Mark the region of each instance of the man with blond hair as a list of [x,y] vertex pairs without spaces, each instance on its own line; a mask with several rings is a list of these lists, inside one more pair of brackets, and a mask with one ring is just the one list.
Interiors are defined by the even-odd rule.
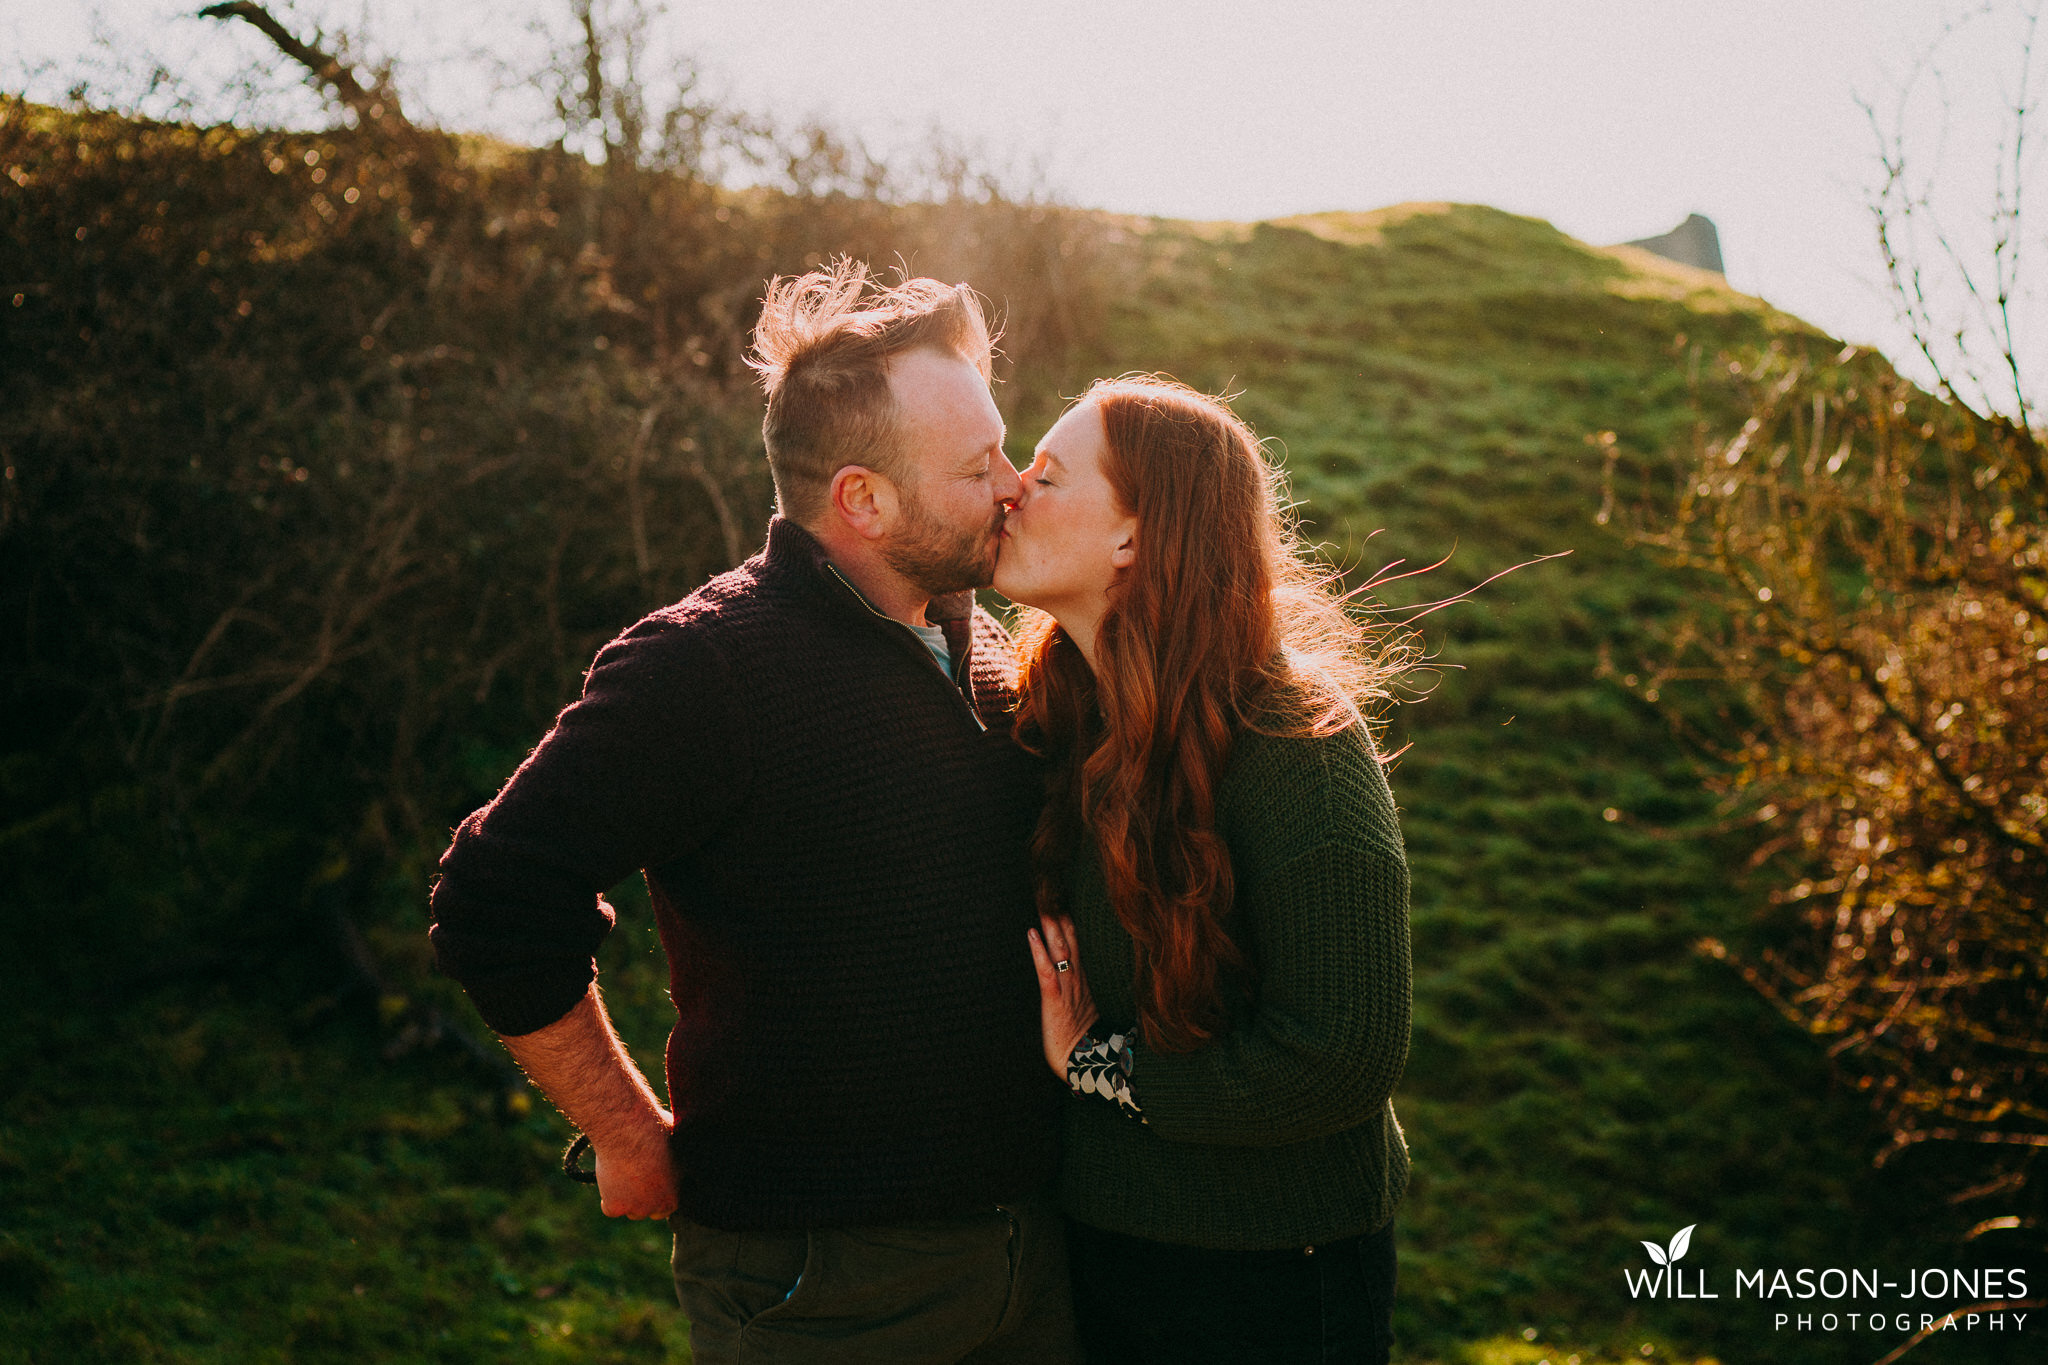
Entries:
[[[1027,849],[1042,790],[1033,765],[1007,738],[1013,681],[1006,634],[972,599],[991,578],[1004,511],[1020,490],[989,389],[991,335],[973,292],[920,278],[885,287],[856,262],[771,283],[753,345],[768,401],[763,433],[779,506],[761,554],[630,628],[598,653],[582,692],[494,800],[459,826],[433,895],[436,954],[538,1085],[590,1139],[605,1213],[671,1221],[676,1284],[697,1361],[1054,1362],[1074,1354],[1061,1226],[1040,1193],[1052,1172],[1061,1090],[1040,1061],[1038,998],[1025,932],[1035,922]],[[600,893],[642,868],[670,965],[677,1020],[667,1047],[668,1110],[616,1038],[596,987],[593,953],[614,920]]]

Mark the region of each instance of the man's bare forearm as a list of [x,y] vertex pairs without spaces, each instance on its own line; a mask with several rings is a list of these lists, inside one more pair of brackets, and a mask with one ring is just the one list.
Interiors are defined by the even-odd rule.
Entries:
[[644,1129],[649,1118],[658,1117],[666,1125],[666,1109],[619,1039],[603,1007],[595,984],[565,1017],[533,1033],[503,1038],[516,1061],[546,1096],[598,1146]]
[[604,1210],[610,1216],[663,1217],[674,1208],[674,1178],[667,1147],[672,1117],[613,1029],[595,984],[565,1017],[532,1033],[503,1038],[516,1061],[540,1089],[589,1138],[595,1155]]

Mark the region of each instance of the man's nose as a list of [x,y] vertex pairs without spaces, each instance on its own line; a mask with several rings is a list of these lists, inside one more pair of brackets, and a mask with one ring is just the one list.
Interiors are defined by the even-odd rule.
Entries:
[[1002,468],[996,471],[995,480],[998,501],[1006,506],[1013,505],[1020,500],[1023,489],[1021,475],[1005,455],[1000,461]]

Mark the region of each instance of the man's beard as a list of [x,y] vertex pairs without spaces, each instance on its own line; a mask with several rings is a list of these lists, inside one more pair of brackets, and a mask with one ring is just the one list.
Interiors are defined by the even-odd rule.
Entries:
[[885,561],[898,574],[933,597],[987,586],[993,579],[997,555],[996,534],[1004,515],[998,507],[986,524],[969,532],[954,531],[932,517],[922,500],[906,490],[907,523],[902,532],[886,541],[879,549]]

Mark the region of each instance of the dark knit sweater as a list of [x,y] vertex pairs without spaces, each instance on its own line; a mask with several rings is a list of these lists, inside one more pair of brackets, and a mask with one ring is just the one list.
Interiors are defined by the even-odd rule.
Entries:
[[[1391,1216],[1405,1189],[1409,1159],[1389,1098],[1405,1066],[1410,1028],[1411,978],[1405,858],[1392,795],[1366,734],[1355,728],[1327,739],[1279,739],[1248,732],[1236,740],[1219,789],[1217,826],[1230,851],[1236,887],[1230,930],[1258,967],[1256,986],[1232,990],[1233,1017],[1225,1034],[1195,1052],[1167,1055],[1133,1042],[1128,1082],[1145,1121],[1140,1124],[1097,1097],[1069,1099],[1060,1192],[1067,1213],[1101,1229],[1167,1242],[1238,1251],[1303,1246],[1376,1230]],[[1098,860],[1090,849],[1076,859],[1067,889],[1080,958],[1102,1019],[1096,1035],[1134,1031],[1133,944],[1110,907]]]
[[[679,1010],[666,1055],[682,1213],[711,1227],[759,1229],[893,1222],[972,1211],[1042,1186],[1052,1175],[1062,1090],[1041,1061],[1036,985],[1025,937],[1034,917],[1026,848],[1043,785],[1033,762],[1007,738],[1014,677],[1003,628],[962,594],[946,624],[956,675],[950,680],[914,633],[870,608],[800,526],[777,518],[763,554],[632,627],[598,654],[583,691],[496,798],[458,828],[433,896],[436,956],[499,1033],[525,1034],[559,1020],[584,995],[612,916],[599,893],[644,868]],[[952,1044],[941,1076],[917,1042],[937,1031]]]

